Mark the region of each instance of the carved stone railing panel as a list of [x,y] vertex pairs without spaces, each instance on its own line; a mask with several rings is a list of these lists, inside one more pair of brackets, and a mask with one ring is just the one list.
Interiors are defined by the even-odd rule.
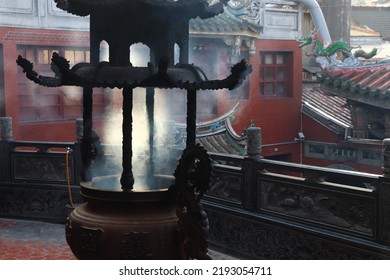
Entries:
[[72,143],[45,143],[23,142],[11,142],[9,154],[10,154],[11,174],[11,181],[35,182],[50,183],[67,184],[68,177],[66,171],[68,166],[70,182],[75,185],[76,181],[76,160],[73,152],[76,146]]
[[242,198],[242,179],[241,170],[239,169],[234,170],[234,169],[223,168],[219,166],[220,167],[214,167],[213,173],[210,186],[210,190],[207,192],[207,196],[219,199],[238,204],[241,204]]
[[214,165],[224,165],[230,167],[237,167],[242,168],[242,167],[244,163],[244,157],[240,156],[230,155],[214,153],[209,153],[212,159]]
[[390,244],[390,182],[386,182],[381,185],[380,192],[380,207],[381,211],[379,215],[380,217],[380,240],[386,244]]
[[214,246],[233,255],[236,255],[242,259],[295,259],[326,260],[343,259],[347,260],[360,259],[387,259],[390,257],[388,249],[380,248],[373,248],[370,250],[365,249],[363,243],[355,242],[348,238],[343,240],[336,240],[325,235],[320,231],[313,231],[307,228],[298,228],[286,223],[276,223],[260,216],[256,217],[249,213],[245,213],[238,210],[224,208],[213,205],[204,205],[210,221],[210,231],[209,242]]
[[374,235],[376,206],[374,197],[369,193],[365,196],[361,193],[351,192],[347,190],[337,190],[325,187],[321,188],[309,188],[306,183],[302,184],[278,180],[266,179],[259,179],[259,200],[258,211],[267,212],[307,222],[311,222],[361,234],[372,236]]
[[13,180],[35,180],[54,181],[58,181],[65,182],[67,178],[65,170],[66,170],[65,155],[45,157],[29,155],[13,155],[12,157],[13,173]]
[[[59,186],[46,186],[46,188],[31,184],[28,185],[24,184],[16,185],[14,184],[8,187],[1,186],[0,191],[0,215],[4,217],[13,217],[45,220],[55,222],[63,222],[66,220],[69,202],[69,194],[66,188]],[[72,195],[75,203],[79,203],[81,200],[79,193],[79,188],[72,187]]]
[[243,187],[243,174],[242,170],[243,162],[243,157],[237,156],[230,156],[219,154],[214,153],[210,153],[212,161],[213,169],[212,176],[210,184],[210,189],[207,193],[207,197],[212,198],[218,199],[223,201],[240,205],[242,203]]

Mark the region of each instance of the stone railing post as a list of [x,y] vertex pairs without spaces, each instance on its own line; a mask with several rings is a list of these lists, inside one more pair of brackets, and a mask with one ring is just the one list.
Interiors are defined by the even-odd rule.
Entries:
[[257,181],[256,176],[256,160],[260,159],[261,149],[261,128],[257,127],[249,127],[246,129],[247,141],[247,155],[244,160],[243,172],[244,174],[244,184],[243,207],[248,210],[255,210],[256,206],[257,196],[257,190],[256,185]]
[[379,196],[380,202],[379,200],[380,208],[379,214],[380,216],[379,220],[380,222],[379,227],[380,229],[379,236],[381,243],[389,245],[390,243],[390,138],[388,138],[383,140],[383,181],[379,189]]
[[10,117],[0,117],[0,137],[1,135],[0,142],[0,160],[3,164],[4,163],[0,169],[0,181],[9,181],[11,177],[10,166],[11,161],[10,158],[10,149],[11,143],[9,143],[13,140],[12,129],[12,118]]
[[0,117],[0,124],[1,128],[0,130],[1,136],[1,140],[4,141],[11,141],[13,137],[12,120],[12,118],[10,117]]
[[261,151],[261,128],[257,127],[250,127],[246,129],[247,137],[247,156],[250,158],[256,159],[260,157]]

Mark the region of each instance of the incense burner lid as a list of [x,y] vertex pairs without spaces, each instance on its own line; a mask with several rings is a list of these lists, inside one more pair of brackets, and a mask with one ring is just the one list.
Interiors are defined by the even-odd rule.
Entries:
[[97,65],[86,63],[80,63],[70,68],[69,63],[66,59],[54,53],[52,59],[52,69],[56,77],[43,76],[34,71],[32,63],[23,57],[19,56],[17,60],[18,65],[22,67],[28,78],[38,84],[49,87],[57,87],[66,85],[81,86],[120,88],[129,87],[129,88],[144,87],[167,88],[177,88],[189,90],[216,90],[226,88],[233,89],[240,85],[245,79],[248,74],[252,72],[252,67],[243,60],[232,67],[231,74],[224,79],[218,80],[208,80],[203,71],[198,67],[191,64],[178,64],[169,68],[166,61],[162,61],[157,68],[151,64],[147,67],[119,66],[112,66],[107,62],[102,62]]
[[[212,16],[223,12],[223,7],[229,0],[209,1],[211,0],[55,0],[57,7],[70,13],[82,16],[87,16],[97,10],[113,10],[117,9],[126,10],[130,12],[134,10],[138,13],[143,8],[145,12],[151,9],[157,9],[157,11],[162,8],[169,10],[187,10],[189,15],[193,15],[190,18],[198,16],[203,18]],[[216,2],[211,4],[208,2]]]

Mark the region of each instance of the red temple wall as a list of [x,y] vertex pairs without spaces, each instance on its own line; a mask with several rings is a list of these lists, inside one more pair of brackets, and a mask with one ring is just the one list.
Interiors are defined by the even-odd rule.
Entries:
[[13,118],[13,138],[16,140],[63,141],[75,141],[76,137],[75,132],[75,120],[70,120],[56,121],[30,122],[20,123],[20,117],[19,104],[18,73],[20,70],[16,63],[17,56],[19,55],[17,48],[19,45],[32,46],[43,46],[60,47],[64,46],[85,47],[89,47],[89,33],[80,31],[44,30],[36,29],[12,28],[0,27],[0,42],[3,46],[4,60],[4,80],[5,104],[5,115]]

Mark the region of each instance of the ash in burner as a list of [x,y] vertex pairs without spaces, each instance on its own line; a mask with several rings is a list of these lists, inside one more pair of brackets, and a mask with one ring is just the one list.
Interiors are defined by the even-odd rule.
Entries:
[[[147,176],[139,175],[135,175],[135,183],[133,191],[142,191],[157,190],[166,189],[174,183],[174,176],[156,174],[151,178],[147,178]],[[106,191],[122,192],[123,190],[120,183],[120,174],[117,175],[96,177],[90,182],[88,187],[99,190]],[[148,184],[145,182],[149,182]]]

